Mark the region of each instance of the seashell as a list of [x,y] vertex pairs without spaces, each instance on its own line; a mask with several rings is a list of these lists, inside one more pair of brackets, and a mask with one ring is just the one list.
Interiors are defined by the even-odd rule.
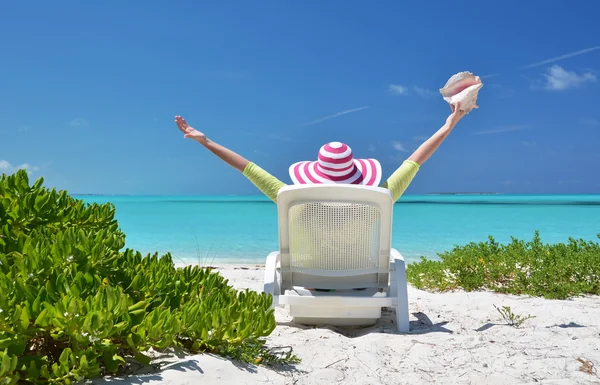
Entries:
[[477,101],[478,93],[483,84],[479,76],[474,76],[471,72],[466,71],[455,74],[451,77],[440,91],[445,101],[454,106],[459,102],[461,102],[461,110],[466,111],[468,114],[474,108],[479,108]]

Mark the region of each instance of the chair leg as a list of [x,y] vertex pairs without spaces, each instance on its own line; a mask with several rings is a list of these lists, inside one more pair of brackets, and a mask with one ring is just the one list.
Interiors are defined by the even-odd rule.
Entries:
[[397,297],[396,316],[396,323],[398,331],[405,333],[410,332],[408,295],[407,289],[406,270],[405,261],[400,258],[395,258],[394,262],[395,268],[393,273],[395,276],[395,281]]
[[264,279],[263,292],[272,294],[273,298],[273,302],[271,308],[279,305],[279,300],[280,290],[279,281],[277,275],[277,265],[279,254],[278,252],[274,252],[269,254],[266,260]]

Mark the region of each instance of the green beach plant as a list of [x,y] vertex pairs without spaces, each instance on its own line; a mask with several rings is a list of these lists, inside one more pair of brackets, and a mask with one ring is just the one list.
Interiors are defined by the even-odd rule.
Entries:
[[233,357],[250,363],[296,363],[299,359],[289,352],[280,352],[267,348],[264,339],[276,327],[271,296],[247,290],[238,292],[221,275],[208,269],[195,266],[176,268],[170,254],[142,256],[137,250],[125,249],[125,236],[115,220],[115,207],[110,204],[87,204],[70,196],[64,191],[59,192],[42,187],[43,179],[39,179],[31,186],[26,172],[22,170],[10,176],[4,175],[0,178],[0,384],[33,383],[69,384],[79,380],[121,371],[132,361],[148,364],[151,358],[148,351],[179,347],[191,352],[209,352]]
[[526,242],[513,237],[510,243],[503,245],[490,236],[487,242],[473,243],[454,247],[451,251],[439,254],[440,260],[428,260],[422,256],[419,262],[409,264],[407,268],[407,279],[414,286],[421,289],[441,292],[462,289],[467,291],[482,290],[522,295],[528,295],[554,299],[565,299],[575,296],[588,294],[593,295],[600,295],[600,243],[579,239],[569,238],[568,243],[545,244],[541,240],[539,231],[535,231],[532,241]]
[[513,312],[510,306],[506,306],[498,307],[494,305],[496,309],[509,326],[514,326],[512,327],[518,328],[526,321],[531,319],[536,317],[532,315],[528,315],[524,316]]

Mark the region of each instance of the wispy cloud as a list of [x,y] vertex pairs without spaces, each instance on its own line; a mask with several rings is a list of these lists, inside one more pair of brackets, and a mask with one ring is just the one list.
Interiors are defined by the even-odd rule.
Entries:
[[591,72],[586,72],[578,75],[576,72],[568,71],[558,65],[554,65],[549,68],[546,74],[544,74],[546,82],[545,83],[545,90],[560,91],[580,87],[589,82],[594,82],[598,79],[595,74]]
[[[28,131],[33,127],[25,125],[24,125],[16,128],[16,131],[16,132],[21,133]],[[14,132],[15,130],[15,129],[10,129],[12,130],[6,129],[0,129],[0,134],[8,133],[10,132]]]
[[216,78],[231,80],[242,80],[249,79],[253,77],[253,73],[247,70],[241,69],[221,69],[217,70],[209,70],[202,73],[201,75]]
[[376,150],[376,146],[373,144],[369,144],[368,149],[369,152],[375,152]]
[[404,152],[408,152],[408,151],[404,145],[400,142],[396,141],[392,141],[392,147],[397,151]]
[[89,123],[86,119],[82,118],[73,118],[69,123],[70,126],[76,128],[84,128],[89,127]]
[[[282,135],[274,133],[268,134],[264,134],[257,131],[243,131],[233,130],[226,133],[239,136],[245,136],[265,138],[265,139],[278,141],[289,142],[301,142],[304,140],[297,138],[293,138],[289,136]],[[283,129],[279,131],[285,132],[288,129]]]
[[513,97],[515,93],[514,90],[510,87],[498,84],[489,84],[490,88],[494,89],[494,93],[497,98],[506,99]]
[[369,108],[369,106],[365,106],[357,108],[343,111],[330,115],[320,118],[300,125],[303,126],[307,126],[317,124],[333,118],[334,118],[351,113],[360,111]]
[[243,79],[247,78],[251,76],[250,72],[246,70],[238,70],[236,71],[227,71],[223,72],[223,76],[224,76],[230,79]]
[[397,84],[391,84],[388,86],[388,90],[391,94],[398,95],[408,95],[414,92],[414,93],[423,98],[431,98],[435,97],[439,95],[436,91],[428,89],[423,87],[417,86],[408,86]]
[[397,84],[390,84],[388,87],[388,91],[393,94],[398,95],[407,95],[408,93],[408,88],[405,86]]
[[481,79],[487,79],[495,77],[500,75],[500,73],[490,73],[492,74],[488,74],[480,76]]
[[522,67],[523,69],[532,68],[555,62],[560,60],[577,56],[592,52],[600,49],[600,46],[596,46],[574,52],[551,58],[545,60],[530,64],[524,67]]
[[600,126],[600,122],[598,119],[590,118],[584,118],[580,120],[581,124],[588,126]]
[[580,180],[557,180],[558,184],[578,184],[583,182]]
[[26,170],[29,174],[30,174],[40,169],[39,168],[39,167],[31,165],[27,163],[24,163],[20,165],[14,166],[9,162],[5,160],[0,160],[0,174],[4,173],[9,175],[15,173],[17,170],[22,169]]
[[440,95],[438,92],[428,89],[422,87],[414,86],[413,89],[415,93],[421,97],[426,98],[431,98],[436,97]]
[[537,145],[537,143],[532,141],[527,141],[523,140],[520,142],[523,146],[530,147],[536,147]]
[[292,137],[276,134],[268,134],[266,137],[266,138],[279,141],[291,142],[292,141],[298,141],[291,138]]
[[494,129],[485,130],[474,132],[473,131],[473,135],[481,135],[494,134],[507,132],[524,130],[530,128],[530,125],[519,124],[517,125],[512,125],[501,127]]

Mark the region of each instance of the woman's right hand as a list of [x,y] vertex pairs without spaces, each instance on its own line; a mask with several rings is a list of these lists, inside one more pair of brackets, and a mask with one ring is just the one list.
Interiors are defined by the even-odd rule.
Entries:
[[180,116],[176,116],[175,121],[178,127],[184,134],[184,138],[190,138],[195,140],[202,144],[205,144],[207,140],[205,134],[195,129],[188,124],[184,118]]

